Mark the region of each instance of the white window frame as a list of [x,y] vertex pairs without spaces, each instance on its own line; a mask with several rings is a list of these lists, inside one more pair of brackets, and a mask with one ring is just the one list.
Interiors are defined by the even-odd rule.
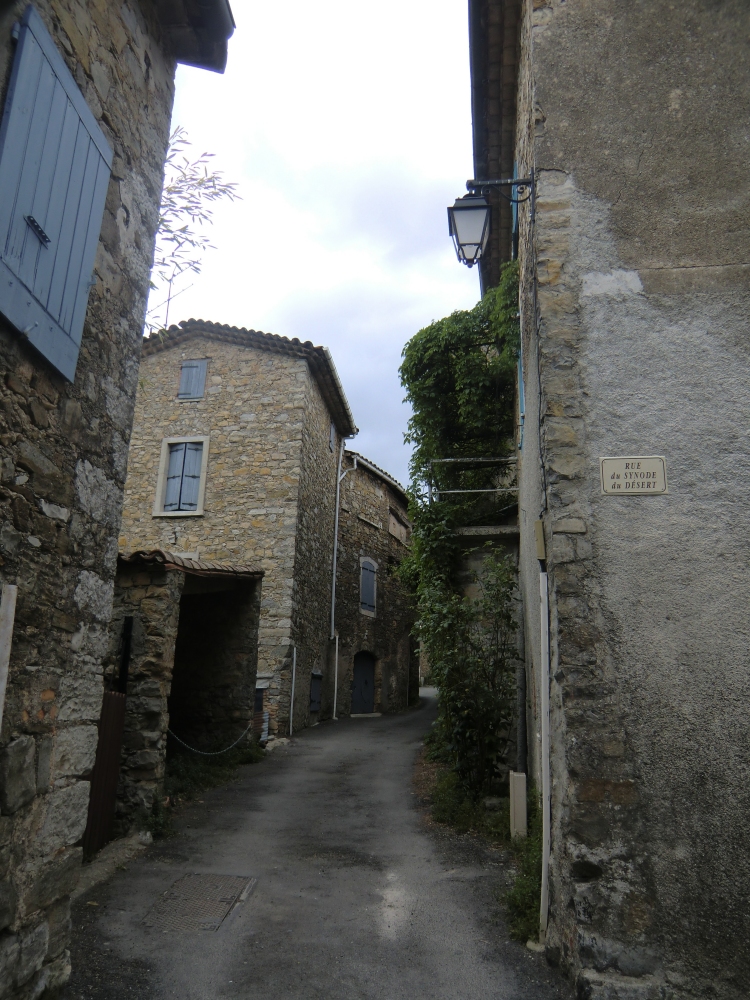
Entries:
[[[359,562],[360,568],[360,575],[358,583],[358,591],[359,589],[358,600],[360,613],[365,616],[373,618],[377,617],[378,595],[378,578],[379,566],[376,560],[369,556],[360,556]],[[363,608],[361,604],[362,600],[362,575],[362,568],[365,562],[372,564],[375,568],[374,593],[374,601],[375,611],[370,611]]]
[[[153,517],[189,517],[202,516],[204,512],[204,503],[210,436],[191,435],[179,437],[170,437],[162,440],[160,459],[155,498],[152,514]],[[202,443],[202,457],[197,508],[193,511],[180,510],[176,511],[165,511],[163,508],[167,482],[167,473],[169,461],[170,445],[183,443]]]

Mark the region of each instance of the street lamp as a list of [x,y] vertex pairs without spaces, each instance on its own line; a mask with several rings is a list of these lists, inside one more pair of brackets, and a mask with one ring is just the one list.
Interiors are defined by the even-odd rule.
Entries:
[[[448,208],[449,232],[454,244],[459,261],[471,267],[483,257],[489,239],[491,207],[487,200],[487,196],[491,190],[497,190],[500,195],[512,204],[518,205],[530,200],[531,221],[534,222],[535,206],[535,194],[534,173],[533,168],[528,178],[481,180],[470,180],[466,182],[468,194],[456,200],[453,206]],[[501,188],[510,187],[510,194],[506,194]]]
[[449,231],[454,243],[458,259],[470,268],[482,257],[488,241],[490,228],[490,206],[484,196],[471,193],[456,200],[453,207],[448,207]]

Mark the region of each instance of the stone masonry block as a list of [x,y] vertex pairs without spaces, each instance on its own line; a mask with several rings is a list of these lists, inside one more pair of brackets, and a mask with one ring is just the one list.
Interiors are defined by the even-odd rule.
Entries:
[[39,854],[50,854],[62,847],[72,845],[82,837],[86,825],[90,785],[88,781],[80,781],[73,785],[51,792],[47,799],[46,817],[35,846]]
[[77,885],[82,861],[82,848],[69,848],[50,861],[33,866],[24,872],[26,887],[20,899],[23,913],[28,914],[51,905],[57,900],[69,895]]
[[35,739],[30,736],[23,736],[10,743],[0,754],[0,809],[7,814],[12,814],[33,799],[36,793],[35,750]]
[[44,980],[44,987],[50,994],[55,995],[55,991],[58,990],[66,984],[70,978],[71,972],[71,967],[70,954],[68,950],[44,967],[42,973]]
[[615,804],[622,805],[628,805],[634,803],[637,798],[637,789],[633,780],[616,781],[604,779],[586,779],[579,784],[577,790],[577,798],[579,802],[599,802],[610,801]]
[[75,727],[60,731],[56,737],[54,757],[54,778],[68,777],[89,778],[93,768],[98,738],[98,730],[95,725]]
[[64,897],[51,907],[47,913],[47,921],[49,928],[49,942],[47,952],[47,958],[54,958],[61,954],[67,946],[71,935],[70,898]]
[[18,936],[14,934],[2,934],[0,938],[0,1000],[10,996],[14,987],[20,952]]
[[23,930],[19,935],[19,948],[20,952],[16,975],[16,985],[22,985],[26,982],[42,967],[47,951],[49,939],[49,930],[47,922],[43,921],[35,927]]
[[583,456],[577,454],[570,449],[566,449],[561,454],[553,455],[549,459],[549,466],[552,471],[565,478],[571,479],[581,474],[585,468],[585,462]]
[[582,534],[586,532],[586,526],[584,521],[579,518],[561,518],[553,522],[552,529],[553,533]]
[[548,448],[577,446],[580,442],[583,429],[582,421],[563,420],[555,417],[544,420],[545,436]]
[[10,880],[6,879],[0,882],[0,929],[7,927],[13,922],[16,910],[16,895],[14,886]]

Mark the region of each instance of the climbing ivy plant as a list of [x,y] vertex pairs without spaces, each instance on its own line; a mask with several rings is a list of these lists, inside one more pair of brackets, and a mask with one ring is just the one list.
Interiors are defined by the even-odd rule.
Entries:
[[[402,564],[401,575],[417,595],[418,629],[439,694],[438,733],[465,788],[474,796],[491,787],[499,760],[504,754],[513,711],[515,622],[512,609],[513,571],[507,561],[494,555],[485,561],[478,599],[469,600],[455,586],[459,549],[454,532],[459,525],[496,522],[516,504],[511,493],[452,493],[448,490],[490,490],[514,483],[510,464],[435,462],[441,458],[510,458],[513,448],[516,367],[519,341],[517,262],[504,266],[499,286],[489,291],[473,309],[457,312],[422,329],[405,346],[400,376],[413,412],[405,439],[414,445],[410,471],[411,516],[414,524],[412,552]],[[428,500],[431,485],[433,503]]]

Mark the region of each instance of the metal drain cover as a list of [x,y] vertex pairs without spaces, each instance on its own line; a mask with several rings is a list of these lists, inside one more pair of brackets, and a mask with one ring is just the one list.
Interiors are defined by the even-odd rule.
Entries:
[[249,895],[257,880],[252,877],[203,874],[186,874],[179,879],[157,901],[144,919],[145,925],[161,931],[178,930],[205,930],[216,931],[235,904],[244,901]]

